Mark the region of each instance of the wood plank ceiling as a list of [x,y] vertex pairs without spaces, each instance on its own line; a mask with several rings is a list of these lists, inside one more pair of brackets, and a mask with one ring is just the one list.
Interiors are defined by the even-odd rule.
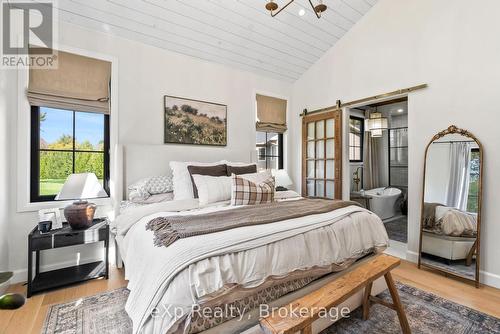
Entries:
[[[324,0],[328,8],[320,20],[316,18],[307,0],[297,0],[273,19],[265,9],[266,0],[59,0],[56,4],[59,10],[60,19],[88,28],[102,32],[119,36],[165,49],[210,61],[224,64],[291,82],[297,79],[347,32],[379,0]],[[275,0],[281,7],[286,0]],[[305,9],[305,15],[299,16],[300,9]]]

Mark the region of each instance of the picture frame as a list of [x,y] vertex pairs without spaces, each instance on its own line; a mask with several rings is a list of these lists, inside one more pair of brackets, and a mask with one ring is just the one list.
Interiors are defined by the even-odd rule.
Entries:
[[61,212],[59,208],[49,208],[47,209],[42,209],[38,211],[39,217],[39,222],[44,221],[51,221],[52,223],[52,230],[57,229],[59,229],[63,227],[62,217]]
[[227,146],[227,105],[211,102],[166,95],[164,97],[164,144],[183,144],[198,145],[221,146]]

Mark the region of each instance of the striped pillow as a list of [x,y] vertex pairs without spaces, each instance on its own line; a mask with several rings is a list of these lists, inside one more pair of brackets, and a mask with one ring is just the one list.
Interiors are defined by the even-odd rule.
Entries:
[[232,182],[231,205],[252,205],[273,202],[275,193],[275,180],[273,176],[257,184],[242,177],[232,174]]

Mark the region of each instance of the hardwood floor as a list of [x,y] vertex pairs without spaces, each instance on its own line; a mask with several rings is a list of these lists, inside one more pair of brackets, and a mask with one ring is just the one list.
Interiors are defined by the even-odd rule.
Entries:
[[[43,325],[48,307],[52,304],[58,304],[73,300],[126,286],[126,282],[124,278],[123,270],[114,267],[110,267],[110,276],[108,280],[102,279],[93,280],[66,288],[56,290],[41,294],[37,294],[28,299],[26,303],[22,308],[12,311],[0,310],[0,334],[36,334],[40,333]],[[9,292],[14,292],[26,294],[26,286],[19,284],[10,287]]]
[[[125,286],[126,282],[123,277],[123,270],[112,267],[109,280],[96,280],[42,294],[36,295],[29,299],[23,307],[14,311],[0,310],[0,334],[12,334],[29,333],[36,334],[40,333],[48,307],[52,304],[57,304],[115,289]],[[394,279],[406,284],[435,294],[442,297],[491,315],[500,318],[500,290],[484,286],[478,289],[469,284],[451,279],[429,271],[418,270],[415,264],[403,261],[401,266],[392,271]],[[20,283],[11,287],[8,291],[26,293],[26,287]]]

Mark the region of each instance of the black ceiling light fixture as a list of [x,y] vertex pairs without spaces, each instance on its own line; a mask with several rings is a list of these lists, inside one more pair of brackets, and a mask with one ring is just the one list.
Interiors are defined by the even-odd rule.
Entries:
[[[278,5],[274,0],[269,0],[265,7],[270,13],[272,17],[274,17],[280,13],[283,10],[296,0],[291,0],[282,7],[280,9]],[[319,3],[315,6],[312,1],[313,0],[308,0],[312,8],[318,19],[321,18],[322,13],[326,11],[327,10],[327,6],[323,3],[323,0],[319,0]]]

